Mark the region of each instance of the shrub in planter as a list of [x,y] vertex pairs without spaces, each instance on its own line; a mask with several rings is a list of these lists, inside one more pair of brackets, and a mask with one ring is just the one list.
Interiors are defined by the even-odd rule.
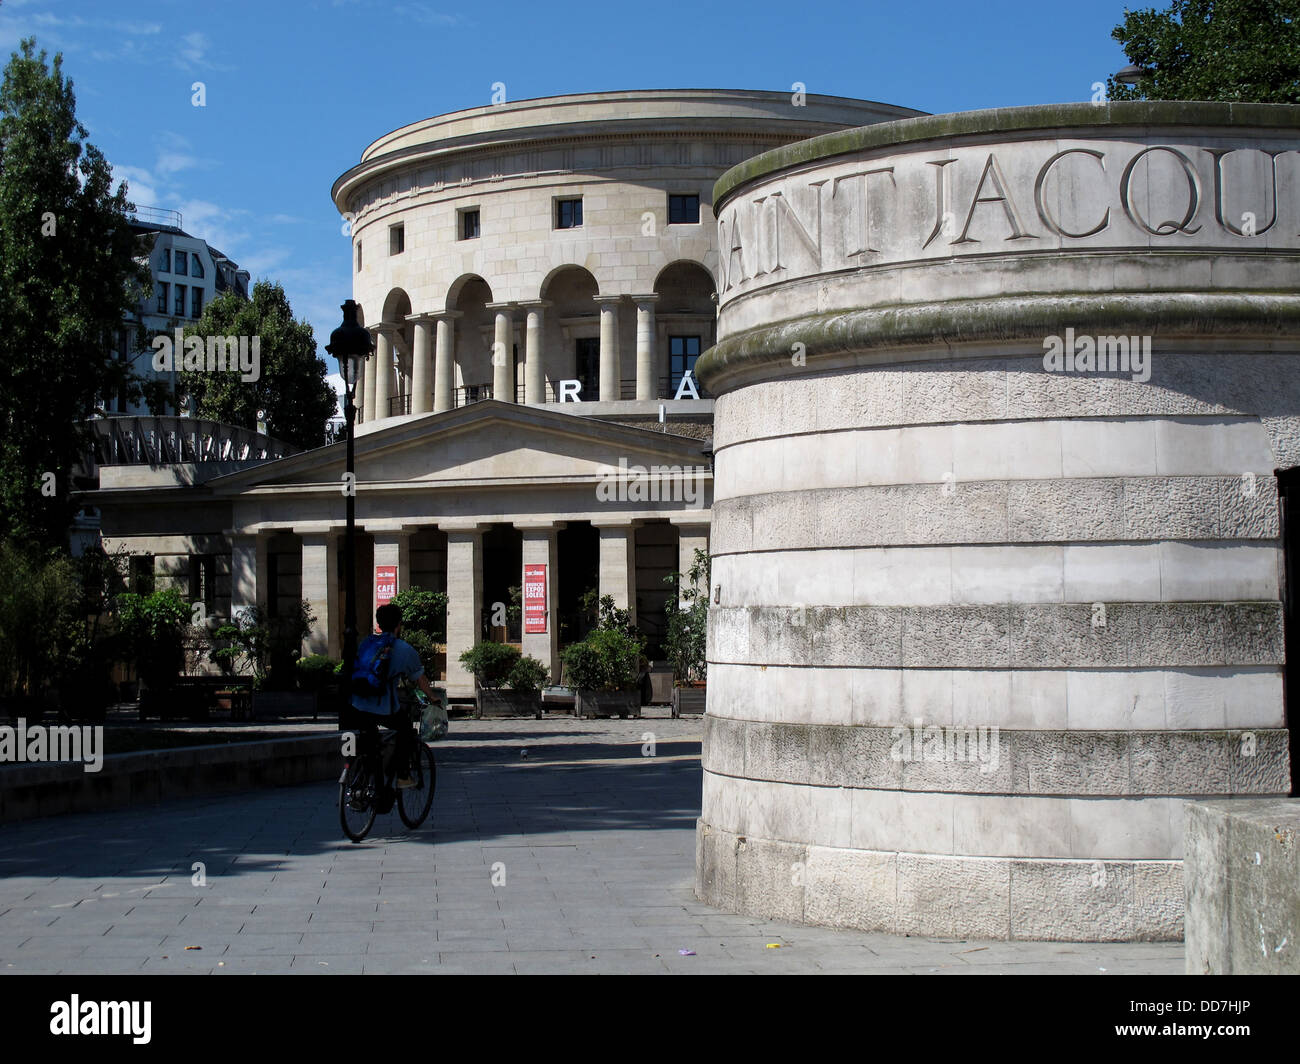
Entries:
[[703,685],[707,672],[706,649],[708,605],[708,591],[710,584],[710,561],[707,551],[696,549],[693,564],[686,574],[673,572],[664,580],[678,592],[669,597],[665,604],[665,628],[664,645],[666,656],[674,667],[675,685]]
[[445,644],[441,643],[422,630],[404,630],[401,638],[410,644],[417,653],[423,666],[425,674],[431,683],[439,683],[446,661]]
[[319,693],[336,683],[341,668],[342,662],[325,655],[310,655],[296,661],[296,668],[299,688],[304,691]]
[[566,683],[577,691],[576,707],[579,716],[640,715],[639,679],[641,668],[641,643],[623,628],[600,628],[590,633],[583,642],[568,647],[563,654]]
[[505,686],[511,671],[521,658],[521,651],[512,645],[487,641],[482,641],[460,655],[460,663],[474,675],[478,685],[484,688],[498,689]]
[[446,613],[448,597],[444,592],[429,591],[416,587],[412,587],[398,593],[391,601],[401,610],[404,629],[403,638],[415,645],[410,636],[418,632],[425,634],[431,643],[444,643],[446,639]]
[[512,645],[483,641],[461,655],[461,663],[474,674],[478,690],[479,715],[531,715],[540,718],[542,710],[540,691],[548,673],[545,666],[534,658],[522,656],[520,651]]

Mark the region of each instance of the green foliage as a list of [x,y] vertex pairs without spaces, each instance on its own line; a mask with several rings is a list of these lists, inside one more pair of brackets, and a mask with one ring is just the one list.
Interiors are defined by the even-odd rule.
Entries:
[[281,285],[259,280],[254,285],[250,300],[229,289],[206,306],[198,324],[186,327],[185,336],[237,336],[260,337],[260,375],[256,381],[244,381],[237,369],[224,372],[183,372],[178,375],[181,391],[195,402],[196,415],[255,430],[259,410],[264,411],[269,435],[307,449],[325,444],[327,423],[337,410],[336,394],[326,381],[327,363],[317,356],[311,324],[296,319]]
[[213,637],[225,645],[215,646],[208,656],[228,673],[243,670],[243,674],[252,676],[255,687],[259,689],[289,689],[294,686],[296,661],[300,655],[302,642],[309,635],[316,620],[307,600],[301,600],[289,614],[271,618],[261,606],[243,608],[230,622],[216,629]]
[[190,606],[176,588],[166,588],[146,596],[133,593],[117,595],[116,606],[122,652],[133,662],[142,681],[151,691],[164,691],[172,687],[184,668],[185,639],[191,620]]
[[544,663],[530,656],[521,656],[511,669],[506,681],[506,686],[516,692],[524,694],[537,694],[545,684],[548,677],[548,671]]
[[138,306],[150,282],[148,268],[137,261],[137,239],[129,224],[125,184],[112,191],[110,166],[77,120],[72,83],[63,76],[61,54],[49,64],[30,38],[9,58],[0,89],[0,319],[0,360],[6,377],[0,392],[0,536],[33,541],[44,546],[63,544],[75,507],[70,501],[72,467],[85,451],[88,439],[84,423],[103,395],[125,389],[131,398],[140,398],[139,378],[111,353],[125,314]]
[[338,679],[342,665],[342,661],[323,655],[313,654],[300,659],[295,663],[299,689],[306,691],[321,691]]
[[565,681],[569,687],[582,690],[627,691],[635,689],[640,674],[641,644],[623,629],[605,628],[592,631],[584,641],[570,646],[564,651]]
[[705,681],[707,673],[706,646],[711,562],[706,550],[695,549],[692,567],[685,575],[674,572],[664,579],[677,591],[665,603],[666,621],[664,643],[665,653],[673,665],[676,679],[680,683]]
[[491,689],[499,689],[507,683],[512,671],[521,658],[521,651],[513,645],[488,641],[481,641],[460,655],[460,663],[475,676],[480,687]]
[[445,643],[447,596],[444,592],[428,591],[415,586],[393,596],[392,603],[401,609],[404,628],[404,637],[409,643],[411,634],[417,631],[425,633],[435,643]]
[[82,619],[79,613],[80,589],[75,567],[69,559],[43,554],[7,541],[0,543],[0,694],[37,697],[58,672],[78,645],[82,632]]
[[440,667],[439,657],[444,655],[435,647],[435,639],[428,633],[419,629],[408,631],[404,628],[402,638],[411,645],[419,657],[424,669],[425,674],[431,683],[437,682],[439,678]]
[[1126,12],[1123,23],[1113,29],[1111,36],[1121,44],[1130,62],[1151,72],[1132,87],[1108,80],[1109,99],[1187,100],[1300,103],[1300,0],[1174,0],[1166,11],[1148,9]]

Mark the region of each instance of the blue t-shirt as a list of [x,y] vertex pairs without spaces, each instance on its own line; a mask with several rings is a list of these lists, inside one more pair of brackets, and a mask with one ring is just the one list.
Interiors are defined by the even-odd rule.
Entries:
[[[389,659],[388,691],[372,697],[353,695],[352,704],[356,710],[376,715],[387,716],[397,712],[398,704],[396,689],[400,679],[405,677],[415,682],[423,673],[423,665],[415,649],[402,639],[396,638],[393,643]],[[362,656],[362,651],[368,643],[380,637],[371,635],[358,648],[357,657],[359,661]]]

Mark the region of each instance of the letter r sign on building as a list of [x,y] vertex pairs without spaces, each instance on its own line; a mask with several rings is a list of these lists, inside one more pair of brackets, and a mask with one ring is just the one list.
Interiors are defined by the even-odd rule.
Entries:
[[545,634],[547,630],[547,620],[546,563],[525,564],[524,581],[524,610],[525,634]]

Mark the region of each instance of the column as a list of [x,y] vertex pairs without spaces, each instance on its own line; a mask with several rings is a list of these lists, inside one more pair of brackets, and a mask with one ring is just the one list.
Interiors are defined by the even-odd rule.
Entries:
[[614,524],[602,524],[592,520],[593,526],[597,527],[600,537],[598,591],[598,597],[612,596],[615,607],[628,610],[630,623],[636,623],[635,528],[635,524],[624,521]]
[[260,606],[265,609],[267,602],[268,550],[269,538],[263,534],[233,532],[228,534],[232,544],[231,583],[231,614],[232,620],[242,609]]
[[373,326],[375,342],[375,352],[373,359],[375,364],[374,409],[374,420],[381,421],[390,417],[390,402],[392,395],[393,376],[392,327],[388,325]]
[[494,340],[492,350],[493,380],[493,399],[504,402],[515,402],[515,383],[512,302],[486,303],[486,308],[495,312]]
[[452,409],[454,402],[454,370],[455,366],[454,321],[463,314],[458,311],[449,311],[436,315],[437,328],[436,333],[433,412],[438,413]]
[[[373,564],[376,570],[381,566],[395,566],[397,573],[397,591],[406,590],[409,586],[410,560],[410,532],[405,530],[376,529],[368,525],[366,531],[372,534],[374,547]],[[377,584],[372,580],[372,610],[377,609],[379,605]]]
[[545,403],[545,383],[543,345],[544,309],[551,305],[549,301],[541,300],[533,300],[520,303],[526,311],[525,358],[524,373],[525,403],[529,405],[538,405]]
[[483,591],[483,567],[482,534],[485,526],[474,524],[447,524],[439,522],[439,527],[447,533],[447,691],[449,697],[472,697],[474,693],[474,677],[460,663],[459,656],[479,641]]
[[360,404],[359,409],[361,423],[372,423],[375,419],[376,364],[377,360],[376,352],[372,354],[364,360],[364,372],[358,386]]
[[[525,588],[525,614],[522,638],[522,653],[540,660],[548,669],[552,683],[558,682],[560,667],[558,636],[558,531],[563,522],[541,522],[534,524],[515,524],[522,537],[522,584]],[[529,633],[527,629],[527,602],[526,577],[528,565],[546,565],[546,633]]]
[[633,296],[637,311],[636,330],[636,399],[641,400],[651,400],[657,397],[657,384],[655,372],[655,349],[656,331],[654,306],[659,299],[658,293]]
[[[710,524],[704,523],[689,523],[670,520],[676,526],[679,536],[679,545],[678,572],[683,575],[679,591],[690,588],[688,573],[694,562],[695,549],[708,550]],[[712,593],[707,586],[702,586],[698,589],[707,597]]]
[[334,531],[300,533],[302,548],[302,597],[310,603],[312,613],[317,619],[312,631],[304,640],[302,650],[304,655],[321,654],[336,658],[342,657],[341,592],[337,577],[341,533]]
[[433,315],[428,314],[413,314],[406,319],[414,325],[411,388],[411,414],[429,413],[432,409],[430,354],[432,350]]
[[618,312],[621,296],[598,295],[592,298],[599,307],[600,314],[599,355],[600,364],[599,401],[618,401],[620,394],[620,362],[618,348]]

